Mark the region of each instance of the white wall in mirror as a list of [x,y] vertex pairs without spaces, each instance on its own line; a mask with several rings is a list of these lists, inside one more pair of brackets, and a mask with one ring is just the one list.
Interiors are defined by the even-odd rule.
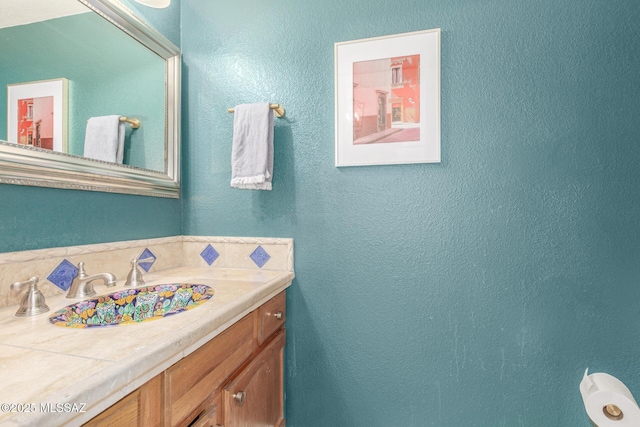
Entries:
[[9,27],[37,22],[45,21],[50,19],[90,12],[88,8],[79,2],[75,1],[37,0],[3,0],[0,3],[0,28]]

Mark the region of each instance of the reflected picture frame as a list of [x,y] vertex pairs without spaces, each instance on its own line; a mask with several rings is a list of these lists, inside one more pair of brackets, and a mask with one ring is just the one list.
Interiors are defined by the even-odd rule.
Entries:
[[440,119],[440,28],[428,30],[335,43],[335,167],[421,163],[437,163],[441,162]]
[[68,79],[63,78],[13,84],[7,85],[7,141],[11,143],[28,146],[35,148],[59,152],[68,153]]

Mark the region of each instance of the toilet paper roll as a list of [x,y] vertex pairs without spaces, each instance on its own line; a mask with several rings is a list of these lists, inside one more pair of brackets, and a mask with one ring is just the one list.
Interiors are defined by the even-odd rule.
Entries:
[[629,389],[618,379],[606,373],[597,373],[589,375],[587,369],[580,384],[580,391],[582,396],[586,411],[591,421],[599,427],[636,427],[640,426],[640,409]]

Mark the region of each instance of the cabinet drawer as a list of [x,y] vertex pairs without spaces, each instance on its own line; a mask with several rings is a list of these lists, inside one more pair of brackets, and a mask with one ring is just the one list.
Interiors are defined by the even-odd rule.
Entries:
[[205,400],[236,370],[251,356],[254,348],[253,337],[253,315],[249,314],[208,343],[174,365],[165,372],[165,423],[172,426],[181,424],[187,417],[200,408]]
[[217,426],[217,406],[213,406],[204,410],[198,417],[198,418],[191,423],[188,427],[213,427]]
[[261,306],[258,310],[257,333],[258,344],[261,345],[277,330],[285,323],[286,317],[286,292],[285,290]]

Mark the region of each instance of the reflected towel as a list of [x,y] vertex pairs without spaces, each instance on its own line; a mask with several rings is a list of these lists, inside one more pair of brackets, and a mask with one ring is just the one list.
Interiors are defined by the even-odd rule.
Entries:
[[269,107],[269,103],[259,103],[255,104],[242,104],[235,107],[232,155],[232,172],[231,187],[243,189],[272,190],[273,163],[273,135],[274,131],[273,120],[273,112]]
[[84,148],[84,157],[104,161],[122,164],[124,151],[125,123],[119,121],[119,115],[110,115],[90,118],[87,123]]

